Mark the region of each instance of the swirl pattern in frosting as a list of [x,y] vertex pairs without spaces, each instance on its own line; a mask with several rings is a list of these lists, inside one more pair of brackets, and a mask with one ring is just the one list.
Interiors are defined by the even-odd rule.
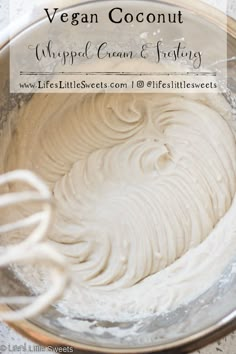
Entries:
[[[170,308],[180,303],[189,291],[190,283],[202,280],[202,273],[195,274],[200,261],[207,266],[217,259],[217,253],[212,255],[214,242],[220,242],[220,236],[228,239],[228,259],[235,251],[232,242],[234,229],[229,229],[227,237],[221,234],[226,226],[225,222],[232,207],[236,189],[236,153],[235,136],[230,126],[229,106],[220,95],[134,94],[101,94],[35,95],[27,105],[21,108],[19,125],[6,153],[6,169],[27,168],[37,172],[47,183],[52,190],[56,207],[55,225],[48,237],[58,250],[65,255],[72,266],[74,285],[68,297],[71,302],[77,293],[79,313],[95,313],[104,302],[111,317],[125,308],[129,314],[142,314]],[[221,258],[221,268],[209,275],[208,286],[217,278],[225,265]],[[181,296],[177,290],[183,281]],[[87,301],[81,294],[87,294]]]

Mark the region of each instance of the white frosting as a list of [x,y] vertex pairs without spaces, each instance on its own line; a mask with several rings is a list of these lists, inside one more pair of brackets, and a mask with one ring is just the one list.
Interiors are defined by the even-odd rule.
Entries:
[[35,95],[28,104],[20,109],[20,121],[6,154],[5,169],[25,168],[34,170],[45,180],[53,193],[56,209],[55,226],[48,236],[52,243],[71,262],[74,282],[64,301],[63,308],[83,315],[111,319],[122,319],[170,310],[189,301],[204,291],[216,281],[236,252],[235,233],[236,227],[233,215],[236,211],[236,205],[233,201],[236,189],[236,152],[235,137],[230,126],[230,108],[221,95],[133,94],[79,94]]

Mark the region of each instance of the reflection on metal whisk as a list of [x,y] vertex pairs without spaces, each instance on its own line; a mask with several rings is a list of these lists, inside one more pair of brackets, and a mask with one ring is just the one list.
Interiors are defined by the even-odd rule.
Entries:
[[51,221],[52,214],[51,201],[51,195],[46,185],[36,175],[29,171],[23,170],[17,170],[0,176],[0,186],[11,183],[22,182],[34,188],[32,190],[20,192],[7,193],[0,196],[0,208],[9,207],[27,202],[40,202],[41,210],[31,215],[11,223],[0,225],[0,234],[17,230],[31,226],[35,227],[32,232],[20,243],[6,246],[3,254],[0,255],[0,267],[6,267],[15,264],[29,264],[35,266],[46,266],[51,277],[50,286],[45,293],[35,296],[28,296],[0,297],[0,304],[17,305],[26,305],[14,311],[8,310],[0,311],[0,320],[9,321],[15,321],[31,317],[41,313],[50,305],[62,296],[69,279],[68,275],[69,273],[67,264],[63,256],[58,253],[52,246],[48,245],[45,240]]

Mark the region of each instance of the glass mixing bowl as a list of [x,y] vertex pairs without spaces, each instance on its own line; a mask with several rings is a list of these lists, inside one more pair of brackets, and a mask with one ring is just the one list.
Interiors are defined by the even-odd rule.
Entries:
[[[143,320],[120,323],[104,321],[85,320],[75,316],[65,316],[52,306],[47,312],[31,320],[26,320],[9,324],[22,334],[43,345],[68,346],[74,347],[77,353],[93,352],[120,353],[146,353],[151,352],[162,353],[185,353],[201,347],[227,334],[236,328],[236,257],[234,261],[230,261],[227,268],[221,278],[206,292],[194,301],[168,314],[157,316],[153,315]],[[43,26],[43,21],[39,21],[24,29],[17,32],[14,37],[0,46],[0,140],[4,133],[4,123],[9,117],[9,111],[32,98],[32,94],[9,94],[9,45],[20,45],[21,37],[37,30],[38,26]],[[189,9],[191,13],[197,14],[198,23],[215,39],[212,49],[217,48],[217,42],[222,34],[222,14],[216,10],[198,1],[178,0],[156,1],[170,7],[174,5]],[[1,280],[0,295],[7,296],[28,294],[29,290],[18,280],[14,276],[10,269],[1,269],[0,274]],[[233,59],[228,61],[228,87],[231,93],[227,97],[232,105],[235,99],[234,92],[236,93],[236,63]],[[236,52],[236,23],[229,17],[227,32],[228,40],[228,59],[232,58]],[[82,6],[88,1],[82,1],[78,6]],[[145,1],[145,4],[154,4],[150,1]],[[1,305],[3,310],[9,307]],[[12,133],[14,133],[14,125],[12,125]],[[93,7],[99,2],[95,1]]]

